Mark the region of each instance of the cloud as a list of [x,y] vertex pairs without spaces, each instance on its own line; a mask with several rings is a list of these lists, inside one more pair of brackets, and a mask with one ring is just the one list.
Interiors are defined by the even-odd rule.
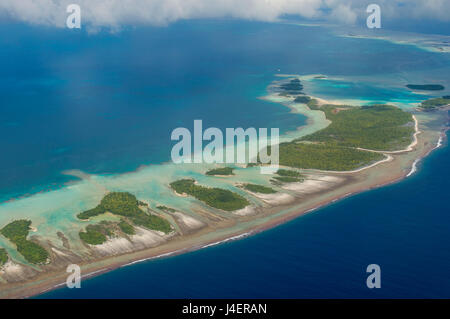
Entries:
[[375,0],[371,1],[363,0],[0,0],[0,16],[32,24],[64,27],[67,16],[66,9],[67,5],[72,3],[79,4],[81,8],[83,25],[95,29],[101,28],[118,29],[123,26],[130,25],[152,25],[163,26],[181,19],[229,17],[262,21],[276,21],[285,14],[297,15],[306,19],[319,19],[337,23],[352,24],[365,20],[367,16],[365,9],[369,3],[375,3],[380,5],[383,17],[402,19],[434,19],[445,22],[450,21],[450,0]]
[[354,24],[357,20],[357,14],[349,5],[339,4],[331,11],[330,17],[334,20],[341,23],[348,24]]

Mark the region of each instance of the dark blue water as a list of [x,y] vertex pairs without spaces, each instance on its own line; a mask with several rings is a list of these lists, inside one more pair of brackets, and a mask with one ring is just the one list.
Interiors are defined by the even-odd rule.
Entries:
[[[448,195],[450,171],[449,161],[450,147],[445,147],[435,151],[421,163],[419,172],[398,183],[348,198],[275,228],[245,239],[216,246],[179,256],[145,262],[119,269],[101,276],[83,281],[81,289],[60,289],[44,294],[40,298],[259,298],[363,298],[379,297],[388,298],[450,298],[450,292],[450,213]],[[371,290],[366,287],[366,267],[370,264],[378,264],[381,268],[381,288]]]

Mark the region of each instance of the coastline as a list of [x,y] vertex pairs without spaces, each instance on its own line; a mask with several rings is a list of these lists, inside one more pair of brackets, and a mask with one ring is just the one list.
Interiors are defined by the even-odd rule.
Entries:
[[[314,211],[348,197],[370,190],[398,182],[411,175],[415,161],[422,159],[435,149],[442,146],[443,133],[436,135],[436,131],[428,131],[424,130],[424,134],[419,137],[417,147],[407,159],[403,158],[405,154],[395,155],[391,162],[379,164],[388,172],[395,170],[395,174],[380,174],[380,168],[369,168],[363,172],[346,173],[357,179],[331,192],[326,192],[315,196],[306,203],[299,204],[280,212],[273,214],[274,218],[268,218],[259,224],[253,225],[249,223],[240,231],[234,231],[225,229],[225,233],[211,234],[203,231],[201,237],[197,234],[183,236],[183,242],[179,237],[165,245],[121,255],[102,258],[92,263],[82,264],[82,275],[84,279],[94,277],[113,270],[154,259],[163,258],[214,246],[222,243],[241,239],[280,225],[298,217]],[[45,273],[18,287],[7,287],[0,292],[0,298],[25,298],[44,293],[58,288],[65,284],[67,273],[63,270],[49,273]],[[401,167],[409,167],[408,172],[404,169],[394,169]],[[269,211],[275,209],[269,207]]]

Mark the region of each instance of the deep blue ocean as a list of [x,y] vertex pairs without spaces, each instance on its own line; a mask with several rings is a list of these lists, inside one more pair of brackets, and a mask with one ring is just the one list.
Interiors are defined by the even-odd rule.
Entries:
[[[370,76],[374,78],[398,74],[403,78],[410,74],[441,74],[441,69],[449,65],[449,56],[382,41],[337,38],[325,29],[278,24],[226,20],[222,21],[183,21],[161,28],[143,27],[123,30],[114,34],[103,32],[98,34],[20,25],[0,25],[0,202],[26,194],[59,187],[70,180],[60,172],[70,168],[97,174],[130,172],[143,164],[160,163],[170,159],[170,133],[177,126],[192,127],[194,119],[203,119],[204,127],[281,127],[283,131],[291,130],[305,123],[305,117],[293,114],[286,108],[256,98],[266,94],[266,87],[277,78],[273,74],[324,74],[332,76]],[[418,173],[399,183],[349,198],[283,225],[245,239],[178,256],[145,262],[124,268],[84,281],[81,289],[59,289],[40,296],[45,298],[98,297],[128,298],[269,297],[450,297],[450,280],[446,273],[450,266],[450,219],[447,198],[449,186],[448,148],[441,148],[426,158]],[[366,266],[373,263],[380,264],[382,272],[382,289],[370,290],[366,287]],[[383,98],[390,92],[388,88],[375,89],[362,85],[355,91],[361,99],[378,94]],[[398,99],[409,98],[403,92]]]

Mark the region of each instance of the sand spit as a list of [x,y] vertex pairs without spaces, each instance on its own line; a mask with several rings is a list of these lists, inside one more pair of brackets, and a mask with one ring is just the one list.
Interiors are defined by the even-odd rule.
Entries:
[[273,206],[284,205],[291,203],[295,201],[295,197],[289,194],[285,193],[281,193],[279,192],[271,194],[256,193],[248,191],[247,192],[256,197],[260,199],[264,202],[268,204]]
[[336,187],[338,184],[342,183],[345,179],[341,177],[331,176],[310,175],[306,180],[302,182],[290,183],[284,184],[281,188],[300,194],[310,194],[322,191],[328,189]]
[[417,159],[413,162],[410,172],[405,176],[408,177],[414,174],[417,170],[417,165],[420,160],[421,159]]
[[104,243],[100,245],[92,245],[91,248],[101,256],[116,255],[133,251],[134,246],[132,242],[126,238],[122,237],[117,237],[115,238],[110,238]]
[[39,272],[32,268],[9,260],[9,261],[4,264],[0,270],[0,274],[5,281],[9,282],[18,282],[25,281],[35,276]]
[[70,255],[59,250],[53,247],[50,249],[56,254],[63,257],[70,257]]
[[98,254],[102,256],[106,256],[117,255],[126,253],[134,251],[157,246],[165,242],[166,240],[165,236],[160,232],[149,230],[144,229],[136,226],[136,234],[129,237],[129,239],[124,237],[120,237],[110,238],[104,243],[100,245],[90,245],[91,249]]
[[192,230],[196,230],[206,226],[206,224],[192,217],[177,211],[173,213],[178,223],[181,224],[182,228],[186,228]]
[[39,267],[44,271],[52,271],[60,269],[65,267],[71,264],[78,264],[83,261],[83,258],[75,253],[71,250],[61,247],[56,247],[51,244],[49,240],[46,242],[40,242],[46,249],[46,250],[50,252],[50,263],[46,264]]

